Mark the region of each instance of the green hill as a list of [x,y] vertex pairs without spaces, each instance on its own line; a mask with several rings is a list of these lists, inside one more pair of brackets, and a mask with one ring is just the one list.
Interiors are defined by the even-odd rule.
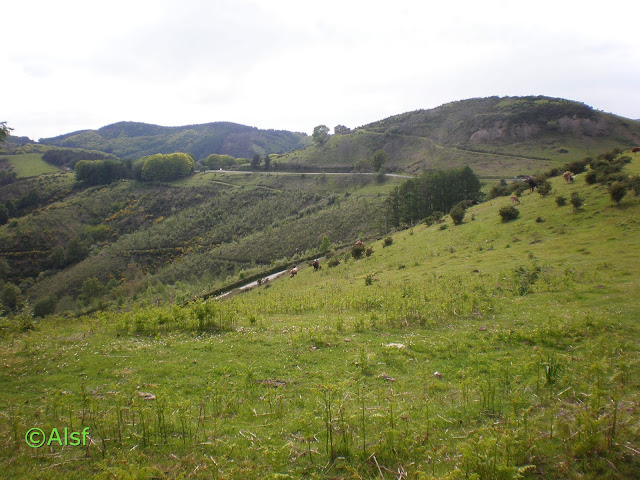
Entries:
[[385,150],[390,158],[386,166],[389,171],[419,172],[429,169],[451,168],[469,165],[482,177],[502,178],[525,173],[531,174],[619,147],[628,148],[640,144],[640,122],[597,111],[581,103],[549,97],[491,97],[458,101],[429,110],[419,110],[398,115],[354,129],[346,133],[331,135],[323,145],[315,145],[282,156],[277,160],[291,168],[316,170],[320,169],[346,171],[357,166],[358,161],[368,161],[377,149]]
[[255,154],[281,153],[307,146],[311,142],[306,134],[275,130],[263,130],[229,122],[216,122],[205,124],[174,127],[166,127],[136,122],[120,122],[94,130],[85,130],[71,133],[52,138],[40,139],[40,143],[54,146],[104,151],[120,158],[135,158],[158,153],[172,153],[177,151],[191,154],[198,161],[213,153],[230,155],[237,158],[250,158]]
[[[552,194],[523,193],[517,219],[503,224],[497,212],[511,202],[504,196],[469,208],[462,224],[422,224],[365,245],[373,251],[356,261],[349,249],[336,251],[318,272],[301,264],[298,276],[268,282],[249,292],[185,306],[148,304],[124,311],[99,312],[77,318],[51,317],[35,321],[27,315],[1,320],[0,361],[4,364],[0,397],[0,467],[12,478],[266,478],[348,478],[535,479],[634,478],[640,469],[638,409],[640,405],[640,330],[637,313],[640,306],[640,199],[630,193],[617,205],[611,201],[606,186],[585,183],[586,172],[567,185],[561,177],[551,179]],[[72,432],[88,429],[91,441],[82,446],[64,445],[51,432],[66,427]],[[33,427],[41,429],[49,445],[33,450],[24,438]],[[582,207],[559,206],[555,199],[576,194],[583,199]],[[640,174],[637,154],[624,173]],[[157,296],[170,293],[158,285]],[[222,180],[243,188],[227,176]]]
[[7,224],[0,227],[0,255],[11,269],[8,277],[34,303],[51,295],[57,299],[60,309],[83,308],[83,284],[93,279],[100,283],[100,297],[109,302],[130,301],[131,295],[145,293],[154,298],[156,286],[167,293],[160,295],[163,303],[170,297],[189,298],[274,265],[293,263],[300,258],[317,252],[325,234],[334,245],[362,236],[381,235],[385,230],[383,203],[388,192],[403,179],[390,178],[380,185],[372,176],[344,176],[267,173],[237,174],[213,172],[198,174],[184,180],[165,184],[148,184],[126,179],[103,187],[84,188],[74,183],[72,174],[40,177],[16,182],[0,190],[0,202],[13,201],[19,208]]

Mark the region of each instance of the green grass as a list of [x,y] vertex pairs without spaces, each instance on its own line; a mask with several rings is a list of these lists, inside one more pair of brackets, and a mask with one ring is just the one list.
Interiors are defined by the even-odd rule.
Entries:
[[[373,255],[355,261],[348,252],[336,252],[342,263],[316,272],[302,264],[298,277],[281,279],[226,300],[186,306],[144,307],[125,312],[104,312],[78,318],[50,317],[34,324],[29,318],[3,319],[0,344],[0,468],[11,478],[465,478],[499,479],[508,478],[634,478],[639,468],[640,424],[636,413],[640,405],[640,329],[638,324],[640,263],[640,199],[629,195],[615,208],[602,186],[587,186],[580,174],[571,186],[554,178],[552,195],[523,194],[518,220],[502,224],[497,211],[509,201],[504,197],[470,208],[462,226],[422,225],[394,234],[391,246],[372,241]],[[25,431],[32,428],[90,428],[92,443],[88,448],[49,446],[34,451],[24,444]],[[586,199],[581,210],[557,206],[553,198],[577,191]]]
[[57,173],[61,171],[58,168],[43,161],[42,158],[42,154],[36,153],[26,153],[28,154],[12,155],[5,157],[12,170],[16,172],[18,178],[31,177],[49,173]]

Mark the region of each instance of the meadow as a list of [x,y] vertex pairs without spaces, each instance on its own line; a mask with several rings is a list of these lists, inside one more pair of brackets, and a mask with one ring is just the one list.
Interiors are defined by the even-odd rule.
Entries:
[[26,154],[12,155],[4,157],[12,170],[16,172],[18,178],[31,177],[45,174],[61,172],[58,168],[43,161],[41,153],[24,153]]
[[[518,219],[502,224],[497,210],[510,202],[506,196],[469,208],[462,225],[453,225],[450,218],[430,226],[421,224],[367,244],[371,252],[356,260],[349,249],[335,250],[318,272],[302,264],[296,278],[285,277],[226,299],[142,306],[81,316],[50,316],[38,321],[26,315],[0,321],[0,469],[9,478],[132,478],[414,478],[418,479],[635,478],[640,470],[640,355],[638,313],[640,306],[640,199],[629,193],[617,207],[601,185],[586,185],[580,174],[572,185],[554,177],[551,195],[522,194]],[[89,427],[90,440],[83,446],[52,444],[31,449],[24,436],[31,427],[46,432],[67,427],[70,432]],[[555,196],[582,195],[583,207],[557,206]],[[637,156],[626,168],[637,175],[640,165]]]

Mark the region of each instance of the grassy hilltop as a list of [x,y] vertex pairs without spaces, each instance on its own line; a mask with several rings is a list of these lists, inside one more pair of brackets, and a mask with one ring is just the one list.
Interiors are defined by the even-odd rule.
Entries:
[[398,115],[339,134],[330,136],[326,142],[282,155],[278,161],[290,167],[334,169],[338,171],[358,167],[358,162],[369,159],[377,149],[384,149],[389,156],[387,169],[415,173],[425,170],[458,167],[469,165],[482,177],[501,178],[524,173],[531,174],[619,147],[629,148],[640,144],[640,122],[597,111],[582,103],[556,98],[538,96],[534,97],[493,97],[463,100],[446,104],[430,110],[419,110]]
[[[510,202],[506,196],[469,208],[462,224],[421,224],[365,246],[373,250],[356,261],[348,250],[335,252],[319,272],[303,267],[295,278],[284,277],[243,294],[186,305],[144,306],[121,312],[99,312],[77,318],[48,317],[35,323],[28,315],[2,322],[0,345],[0,416],[0,467],[10,478],[431,478],[534,479],[633,478],[640,469],[640,356],[638,314],[640,307],[640,199],[629,193],[616,207],[603,185],[587,185],[581,173],[571,185],[553,177],[551,195],[522,194],[519,218],[503,224],[497,211]],[[71,431],[90,430],[90,445],[30,449],[25,443],[25,433],[36,426],[45,432],[66,427]],[[584,199],[582,207],[558,206],[554,198],[576,193]],[[640,174],[640,161],[637,154],[625,173]]]

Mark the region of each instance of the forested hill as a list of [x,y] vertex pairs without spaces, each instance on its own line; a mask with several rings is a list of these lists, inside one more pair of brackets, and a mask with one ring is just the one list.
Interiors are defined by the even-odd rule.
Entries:
[[204,124],[174,127],[167,127],[136,122],[120,122],[94,130],[83,130],[51,138],[41,139],[40,144],[103,151],[121,158],[137,158],[147,155],[159,153],[185,152],[191,154],[197,161],[213,153],[230,155],[237,158],[250,158],[255,154],[283,153],[310,145],[311,140],[306,134],[279,130],[265,130],[229,122],[216,122]]

